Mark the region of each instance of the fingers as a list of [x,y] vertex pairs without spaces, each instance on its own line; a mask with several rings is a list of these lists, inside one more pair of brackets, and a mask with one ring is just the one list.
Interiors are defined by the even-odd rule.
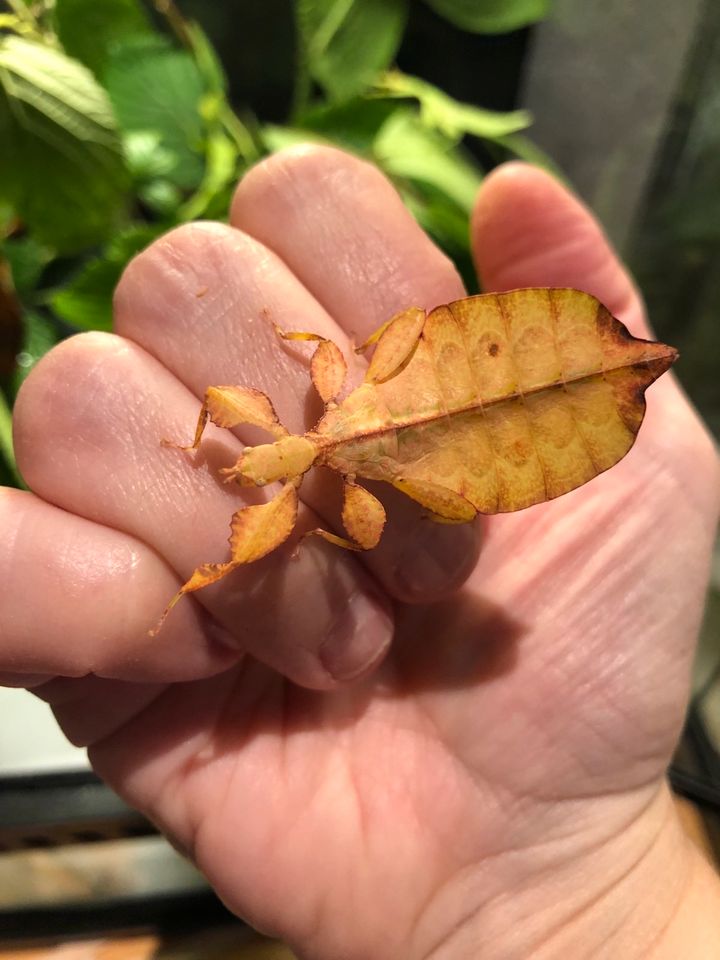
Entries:
[[224,632],[200,606],[187,604],[174,622],[169,623],[167,633],[149,645],[146,627],[180,584],[177,574],[153,551],[133,537],[66,512],[29,493],[4,488],[0,492],[0,526],[4,532],[0,545],[0,670],[3,684],[35,686],[44,679],[42,674],[84,678],[89,673],[128,680],[179,680],[215,674],[237,660],[237,653],[223,643]]
[[[16,404],[16,445],[19,465],[30,486],[45,500],[135,538],[165,558],[183,582],[201,562],[226,560],[230,516],[248,499],[219,481],[218,466],[234,462],[241,448],[231,434],[213,429],[197,458],[159,445],[161,437],[183,438],[197,415],[197,400],[158,362],[138,347],[110,334],[85,334],[64,342],[41,362],[24,384]],[[283,552],[233,574],[232,578],[198,593],[196,598],[224,625],[236,651],[248,651],[304,685],[326,687],[361,672],[379,657],[390,639],[390,620],[351,558],[336,557],[330,570],[325,555],[308,547],[295,564]],[[175,583],[145,622],[136,648],[150,649],[163,638],[146,637],[175,589]],[[172,614],[180,613],[197,601],[186,599]],[[316,517],[301,518],[300,527],[318,524]]]
[[491,173],[481,187],[472,218],[471,238],[476,265],[484,290],[499,291],[531,286],[568,286],[580,289],[597,297],[639,337],[650,337],[639,294],[593,216],[580,201],[554,178],[538,168],[519,162],[503,164]]
[[[231,211],[231,222],[276,252],[353,341],[361,342],[394,313],[413,305],[429,308],[464,296],[463,285],[453,265],[419,227],[388,180],[373,166],[334,148],[305,146],[278,153],[250,171],[237,188]],[[387,508],[389,523],[378,547],[362,559],[395,597],[410,602],[428,602],[456,590],[476,564],[481,532],[479,523],[450,527],[428,522],[419,508],[383,484],[373,488]]]
[[249,172],[237,188],[231,211],[231,223],[255,237],[278,254],[345,331],[361,343],[373,330],[399,310],[415,305],[428,308],[463,296],[463,285],[453,265],[418,226],[390,183],[375,167],[333,148],[304,146],[280,152]]
[[[434,303],[463,294],[454,269],[411,219],[391,186],[375,169],[336,150],[289,151],[256,168],[237,194],[244,197],[250,214],[257,204],[266,213],[248,225],[258,238],[217,225],[195,224],[173,232],[136,259],[127,271],[116,293],[116,327],[159,359],[199,397],[209,384],[236,383],[260,388],[270,396],[283,423],[294,432],[305,431],[322,413],[310,384],[307,346],[279,343],[270,320],[284,328],[313,330],[347,347],[346,330],[360,340],[398,308],[412,302]],[[381,496],[390,508],[390,522],[379,547],[361,559],[394,597],[408,600],[431,599],[455,588],[473,565],[478,543],[474,527],[445,528],[422,519],[418,508],[381,486]],[[341,484],[319,471],[303,485],[302,497],[332,526],[339,520]],[[317,178],[325,175],[330,182],[318,215],[311,215],[317,200]],[[293,208],[295,192],[285,193],[289,176],[278,176],[279,165],[292,174],[301,198]],[[246,442],[258,442],[258,434],[242,428],[235,432]],[[292,224],[275,213],[295,209]],[[358,271],[347,269],[352,260]]]
[[[65,735],[74,745],[84,747],[110,736],[141,714],[168,689],[168,684],[145,682],[139,683],[93,676],[79,678],[57,677],[33,689],[35,695],[49,704]],[[171,685],[173,689],[186,690],[186,686]],[[147,727],[141,735],[144,741],[148,736]],[[135,743],[137,757],[137,739]]]

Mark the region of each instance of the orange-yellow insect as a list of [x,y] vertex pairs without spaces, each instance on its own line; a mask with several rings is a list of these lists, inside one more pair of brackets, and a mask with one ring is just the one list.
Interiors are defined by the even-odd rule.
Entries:
[[644,392],[678,357],[674,348],[635,338],[591,295],[566,288],[532,288],[465,298],[427,312],[415,306],[392,317],[359,350],[377,344],[363,383],[338,404],[347,369],[337,345],[315,334],[278,332],[286,339],[318,340],[311,367],[312,380],[327,409],[316,427],[303,436],[293,436],[281,425],[268,397],[251,387],[208,387],[191,449],[197,449],[208,418],[222,428],[250,424],[266,429],[276,441],[246,449],[235,464],[224,471],[228,480],[259,486],[284,480],[281,491],[265,504],[240,508],[231,519],[230,560],[200,566],[168,606],[166,614],[181,596],[215,582],[237,567],[263,557],[285,541],[295,525],[301,476],[315,463],[339,472],[345,485],[342,519],[349,540],[320,529],[312,531],[333,543],[353,549],[369,550],[379,543],[386,515],[379,500],[356,481],[363,478],[388,482],[425,507],[433,519],[454,523],[470,522],[476,515],[518,510],[559,496],[584,484],[619,461],[631,448],[645,412]]

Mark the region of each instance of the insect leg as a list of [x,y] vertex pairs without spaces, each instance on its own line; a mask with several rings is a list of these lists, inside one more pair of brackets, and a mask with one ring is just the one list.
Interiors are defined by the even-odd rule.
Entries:
[[347,367],[343,354],[335,343],[317,334],[302,332],[282,331],[276,324],[275,329],[280,337],[285,340],[317,341],[318,345],[313,355],[311,363],[311,376],[316,390],[325,404],[335,400],[343,386],[347,371]]
[[[344,482],[342,518],[343,524],[351,539],[347,539],[320,528],[316,528],[303,535],[300,542],[308,537],[315,535],[339,547],[355,551],[369,550],[376,546],[380,539],[386,520],[385,510],[379,500],[367,490],[355,483],[353,478],[345,477]],[[296,557],[300,543],[294,554]]]
[[298,542],[296,547],[292,554],[292,558],[296,559],[303,541],[312,536],[317,536],[334,545],[339,547],[357,552],[361,551],[363,548],[359,545],[345,538],[341,537],[321,528],[315,528],[303,534]]
[[344,527],[350,536],[365,550],[374,548],[380,540],[386,520],[386,514],[383,506],[377,498],[363,487],[355,483],[353,479],[346,477],[344,481],[342,518]]
[[454,523],[464,523],[473,520],[478,512],[475,506],[463,496],[451,489],[427,480],[411,478],[396,478],[391,481],[393,486],[418,503],[429,511],[432,519],[437,522]]
[[249,424],[263,428],[277,438],[289,436],[288,432],[280,423],[270,400],[265,394],[253,388],[230,386],[220,386],[207,389],[198,420],[193,443],[188,445],[183,445],[170,441],[164,440],[162,445],[184,450],[197,450],[208,419],[220,427],[230,428],[243,424]]
[[240,564],[231,561],[226,563],[208,563],[197,568],[189,579],[172,599],[164,611],[157,625],[148,634],[153,637],[157,635],[171,610],[184,595],[214,583],[236,568]]
[[365,378],[365,382],[382,382],[393,376],[411,355],[421,335],[425,320],[425,311],[418,307],[412,307],[397,314],[375,331],[365,343],[356,349],[357,353],[364,352],[370,345],[377,344]]
[[281,545],[289,537],[296,522],[298,505],[297,488],[300,480],[287,482],[277,495],[265,503],[241,508],[232,517],[230,538],[231,560],[224,563],[207,563],[198,567],[169,603],[156,627],[150,633],[151,637],[157,635],[168,614],[179,600],[186,594],[203,588],[216,582],[241,565],[253,562],[265,556]]

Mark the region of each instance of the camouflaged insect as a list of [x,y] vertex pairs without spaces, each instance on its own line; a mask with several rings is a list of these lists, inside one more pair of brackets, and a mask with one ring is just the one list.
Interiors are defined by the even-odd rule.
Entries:
[[363,383],[337,404],[347,374],[344,356],[334,343],[315,334],[277,331],[284,339],[318,341],[311,363],[311,378],[327,409],[317,425],[303,436],[290,435],[279,421],[269,398],[256,389],[239,386],[209,387],[205,395],[193,443],[180,449],[197,450],[208,419],[222,428],[252,423],[274,435],[275,442],[246,448],[235,464],[223,471],[227,479],[258,486],[284,480],[281,491],[265,504],[243,507],[232,516],[229,561],[201,565],[172,600],[162,619],[182,595],[216,582],[237,567],[265,556],[289,538],[296,521],[300,480],[312,465],[324,465],[340,474],[344,487],[342,521],[349,540],[322,529],[310,531],[337,545],[356,550],[370,550],[380,541],[386,514],[380,501],[357,481],[363,479],[386,481],[423,506],[435,520],[453,523],[470,522],[478,513],[491,514],[519,510],[570,492],[614,465],[630,450],[644,416],[646,388],[675,362],[677,351],[660,343],[637,339],[592,296],[569,288],[533,288],[464,298],[426,312],[416,306],[396,314],[358,350],[377,344]]

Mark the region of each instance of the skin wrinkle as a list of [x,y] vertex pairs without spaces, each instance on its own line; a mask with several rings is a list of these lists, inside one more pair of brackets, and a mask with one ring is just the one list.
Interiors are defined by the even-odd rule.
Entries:
[[[417,705],[418,710],[425,718],[434,731],[438,741],[445,746],[448,755],[453,761],[453,767],[461,779],[469,783],[472,791],[476,793],[483,788],[485,792],[495,796],[504,789],[508,795],[503,798],[502,803],[496,802],[494,807],[507,810],[513,800],[517,803],[524,801],[527,795],[524,791],[500,782],[499,776],[492,785],[492,789],[488,791],[490,785],[481,768],[476,771],[461,764],[452,756],[452,734],[443,730],[434,717],[430,710],[420,698]],[[494,857],[495,853],[491,853],[487,856]],[[485,799],[487,803],[487,795]]]
[[[272,252],[240,231],[227,227],[222,237],[222,242],[229,245],[217,274],[218,284],[223,283],[228,303],[220,310],[205,311],[212,316],[214,336],[219,330],[224,342],[218,345],[222,354],[223,344],[227,355],[232,356],[238,348],[233,336],[234,326],[222,322],[228,317],[237,315],[239,324],[249,326],[255,317],[243,317],[245,302],[255,300],[261,303],[265,298],[262,283],[258,282],[256,274],[265,270],[268,275],[265,285],[274,281],[276,272],[285,266]],[[257,322],[266,327],[267,333],[253,340],[252,367],[263,374],[258,379],[271,382],[263,384],[263,390],[272,392],[274,384],[281,399],[288,372],[301,364],[303,371],[309,369],[310,358],[307,352],[291,348],[276,336],[269,321],[263,319],[258,310]],[[196,250],[190,249],[187,225],[174,231],[174,256],[181,262],[194,263],[197,258]],[[205,349],[205,335],[202,323],[183,328],[183,338],[188,337],[202,355]],[[273,402],[280,407],[281,420],[295,427],[295,432],[302,432],[302,423],[298,417],[296,401],[290,411],[283,411],[281,402],[272,396]],[[135,273],[140,269],[147,273],[151,273],[149,256],[155,252],[152,247],[136,264]],[[141,337],[141,345],[160,360],[161,356],[154,343],[147,344],[145,338]],[[251,278],[249,282],[232,281],[228,286],[227,273],[233,278],[241,274]],[[243,380],[251,381],[258,378],[258,373],[243,374]],[[235,242],[238,237],[244,237],[246,242],[239,245]],[[241,437],[244,431],[240,428],[232,432]],[[248,356],[243,354],[242,365],[247,365]],[[316,310],[323,309],[312,299]],[[201,279],[207,283],[209,279],[204,273]],[[203,390],[195,390],[199,397]],[[184,351],[188,344],[181,344]]]
[[[568,598],[561,611],[556,611],[556,598],[552,598],[555,609],[554,616],[566,617],[566,611],[574,611],[576,620],[587,619],[587,602],[598,608],[602,604],[600,599],[605,592],[602,586],[607,585],[610,590],[614,585],[613,577],[620,582],[627,582],[627,570],[619,567],[608,567],[602,553],[598,553],[585,562],[579,571],[575,570],[576,556],[584,554],[585,546],[581,536],[572,536],[578,546],[574,549],[570,548],[565,550],[565,568],[576,575],[572,593]],[[577,527],[581,527],[576,514],[571,514],[555,530],[555,536],[563,537],[565,528],[572,530]],[[608,520],[611,524],[616,514],[613,510],[604,517],[597,517],[595,501],[591,501],[586,506],[586,512],[594,514],[596,521],[608,528]],[[632,522],[632,511],[628,511],[627,518],[616,528],[625,534],[628,523]],[[628,491],[627,499],[631,502],[634,495],[633,491]],[[533,604],[532,594],[528,594],[528,603]],[[542,575],[535,578],[539,586],[542,580]],[[562,571],[556,571],[557,576],[562,580]],[[623,514],[622,509],[617,515]]]
[[[237,312],[238,318],[242,316],[238,307],[263,286],[262,278],[277,266],[267,251],[241,232],[228,227],[210,231],[205,224],[201,231],[193,230],[189,224],[174,230],[158,247],[152,246],[153,270],[160,268],[160,287],[165,280],[164,273],[192,274],[195,279],[192,284],[182,283],[191,292],[200,283],[222,290],[223,306],[219,311],[215,298],[198,301],[194,293],[190,293],[192,311],[198,311],[200,317],[211,315],[215,329],[225,333],[224,349],[230,357],[237,351],[237,345],[232,337],[232,327],[221,321]],[[182,349],[204,353],[206,346],[202,323],[197,323],[185,328]],[[275,372],[275,364],[266,363],[271,349],[268,337],[255,340],[252,358],[254,368]],[[208,276],[205,260],[198,273],[196,245],[199,239],[205,252],[207,241],[219,252],[210,265],[212,277]],[[238,275],[238,267],[247,252],[253,257],[252,268],[242,272],[242,281]],[[148,256],[147,252],[135,260],[134,272],[147,272]],[[164,358],[143,339],[135,340],[161,362]],[[282,383],[284,373],[279,370],[275,379],[278,384]],[[252,317],[238,320],[246,325],[256,319]],[[118,312],[122,312],[122,296],[118,296]],[[166,270],[168,259],[171,263],[171,270]],[[167,314],[171,316],[176,312],[170,309]],[[203,391],[194,391],[199,398]],[[175,301],[175,294],[173,290],[173,306]],[[234,258],[229,261],[230,252]]]
[[[634,746],[642,726],[644,713],[637,701],[626,707],[623,697],[619,697],[615,691],[627,685],[610,684],[603,689],[601,676],[579,688],[574,679],[570,683],[573,688],[573,697],[582,706],[583,702],[590,702],[594,704],[592,715],[588,716],[581,710],[576,710],[576,726],[585,730],[595,745],[590,751],[587,740],[583,741],[582,750],[572,752],[575,758],[588,775],[594,776],[595,770],[593,757],[605,755],[608,745],[616,756],[626,758],[630,756],[636,765],[640,765],[644,755],[638,753]],[[663,729],[656,735],[656,743],[649,743],[645,751],[653,769],[657,767],[658,758],[663,756],[666,751],[668,738],[672,736],[674,726],[668,722],[667,730]],[[608,731],[614,729],[617,715],[625,716],[629,724],[628,728],[634,730],[635,734],[631,741],[626,738],[609,737]],[[574,709],[571,703],[567,709]],[[644,785],[642,780],[638,785]]]
[[[177,765],[170,778],[159,778],[156,789],[151,793],[138,791],[133,782],[142,771],[141,767],[124,780],[105,777],[119,794],[145,815],[153,820],[153,809],[177,812],[176,798],[183,795],[183,783],[188,762],[192,763],[195,750],[191,750],[189,756]],[[165,815],[159,825],[164,832],[181,837],[190,837],[189,842],[183,843],[183,849],[187,849],[192,861],[196,862],[195,830],[189,808],[185,812],[185,826],[173,822],[173,817]],[[156,697],[131,718],[135,726],[146,718],[148,727],[152,729],[153,716],[164,699],[173,699],[176,695],[173,685],[169,685],[164,689],[160,690]],[[109,743],[118,734],[117,730],[109,733],[90,746],[88,752],[92,765],[102,773],[100,750],[106,750]],[[163,802],[163,796],[171,798],[167,802]],[[144,777],[143,782],[148,783],[149,779]],[[123,726],[131,721],[124,720]],[[159,823],[157,816],[153,822]]]
[[[111,723],[104,717],[98,731],[96,719],[94,722],[95,726],[90,732],[86,724],[79,724],[76,729],[72,721],[68,722],[61,720],[63,711],[59,711],[56,715],[62,724],[68,739],[77,746],[89,749],[96,741],[104,738],[108,731],[115,731],[126,723],[131,721],[147,706],[153,703],[167,688],[167,684],[141,684],[141,690],[142,696],[134,701],[130,698],[126,698],[123,709],[115,711],[115,715]],[[87,710],[91,714],[96,713],[96,700],[89,696]],[[82,713],[82,701],[78,701],[73,707],[74,717]],[[55,709],[52,698],[49,698],[50,705]],[[98,676],[99,680],[106,679]],[[117,683],[122,681],[113,681]]]
[[[491,257],[486,256],[485,271],[493,274],[493,289],[500,290],[535,284],[534,277],[541,278],[541,285],[566,285],[568,272],[567,264],[582,262],[584,275],[592,278],[591,290],[586,284],[581,287],[591,294],[595,290],[606,291],[601,299],[619,319],[626,318],[630,330],[637,335],[647,334],[647,324],[639,315],[636,305],[638,296],[633,286],[623,277],[618,277],[619,272],[615,258],[610,256],[603,232],[593,224],[578,226],[576,213],[567,211],[561,217],[556,214],[553,227],[558,233],[551,252],[536,248],[529,253],[525,236],[519,232],[502,245],[504,270],[493,269]],[[537,217],[538,213],[530,207],[526,214],[530,218]],[[519,285],[515,277],[523,276],[523,283]],[[568,223],[568,229],[564,229],[564,222]]]
[[697,464],[697,474],[711,473],[715,475],[717,483],[708,485],[715,502],[720,498],[720,469],[718,462],[717,453],[712,440],[703,432],[701,440],[697,436],[690,446],[685,439],[686,428],[677,432],[678,457],[670,460],[662,456],[662,451],[653,446],[645,451],[654,469],[654,483],[660,476],[669,479],[682,500],[686,501],[693,509],[704,530],[706,525],[703,515],[707,508],[701,501],[702,493],[700,484],[688,483],[688,478],[681,475],[679,463],[690,461]]
[[[145,470],[139,470],[137,474],[143,478],[142,484],[136,484],[125,490],[129,495],[140,494],[142,498],[139,504],[141,512],[151,515],[161,506],[174,501],[176,491],[182,489],[183,477],[167,473],[152,479],[145,480]],[[98,377],[98,372],[118,354],[127,353],[127,349],[115,352],[113,341],[104,341],[103,346],[107,345],[110,349],[106,357],[97,359],[90,367],[89,371],[82,379],[82,384],[88,384],[90,377]],[[134,410],[140,412],[140,422],[135,428],[133,432],[147,433],[148,423],[143,414],[144,405],[136,400]],[[103,522],[103,525],[135,537],[145,544],[151,551],[155,550],[154,545],[142,539],[135,530],[130,530]],[[132,443],[129,448],[123,444],[123,456],[130,454],[131,461],[142,467],[142,461],[134,456]],[[97,523],[101,506],[99,502],[95,508],[85,512],[89,519]],[[52,489],[43,489],[44,498],[62,508],[62,504],[57,502]],[[131,406],[129,420],[133,420],[134,412]],[[87,432],[83,436],[83,446],[87,443]],[[72,368],[77,371],[79,366],[76,361]],[[101,375],[100,381],[101,385],[107,378]],[[123,420],[127,423],[127,408]],[[176,465],[176,475],[181,469]],[[108,430],[108,435],[112,434],[113,430]],[[135,346],[136,351],[143,349]],[[168,467],[172,465],[168,460]]]
[[[213,749],[215,744],[220,739],[219,735],[222,718],[227,704],[231,701],[236,689],[241,685],[243,674],[242,668],[238,673],[237,679],[225,698],[219,705],[216,718],[208,732],[206,742],[208,749]],[[201,862],[199,853],[202,842],[202,835],[203,827],[207,825],[208,821],[202,817],[195,820],[190,829],[188,854],[194,863]],[[228,806],[228,799],[235,784],[234,776],[228,776],[226,780],[226,786],[218,806],[220,810]],[[187,776],[187,768],[181,770],[183,776]],[[190,762],[190,757],[186,764]]]
[[[555,724],[551,723],[546,730],[542,725],[534,724],[533,729],[533,736],[543,738],[546,743],[545,749],[549,749],[550,754],[554,754]],[[568,679],[566,662],[561,656],[554,658],[560,669],[561,680],[555,681],[549,681],[551,685],[561,689],[573,690],[575,682],[571,675]],[[603,735],[597,730],[591,720],[583,718],[577,722],[582,722],[593,735],[594,739],[600,738],[601,744]],[[550,664],[547,658],[543,658],[542,665],[536,672],[547,678]],[[532,701],[528,707],[531,712],[535,709]],[[520,716],[524,715],[526,708],[522,707],[520,711]],[[522,729],[516,736],[523,736]],[[517,712],[517,706],[511,708]],[[512,739],[512,730],[509,735]],[[579,698],[582,703],[582,697]]]
[[[292,693],[285,682],[281,682],[279,688],[281,703],[277,709],[281,718],[281,727],[277,741],[277,749],[280,755],[281,777],[286,791],[291,790],[295,778],[294,769],[297,762],[289,756],[297,752],[293,748],[295,738],[290,724],[290,712],[289,703]],[[318,934],[327,928],[327,908],[319,900],[310,913],[309,917],[302,923],[295,918],[288,928],[290,932],[285,939],[296,940],[311,943],[316,939]],[[289,825],[286,837],[288,846],[293,846],[290,836],[299,836],[304,843],[305,830],[297,828],[302,822],[307,810],[312,810],[311,800],[316,798],[314,787],[310,786],[311,795],[298,805],[296,814]],[[317,778],[313,777],[308,783],[313,785]],[[273,929],[269,932],[280,934],[280,930]],[[273,838],[268,838],[267,844],[271,843]]]
[[[479,863],[475,854],[475,859],[471,859],[470,851],[466,849],[467,862],[461,862],[444,878],[439,883],[418,906],[415,919],[410,929],[410,941],[417,941],[421,940],[420,925],[435,901],[442,901],[445,891],[453,885],[457,885],[458,878],[477,873]],[[489,865],[494,863],[513,852],[513,848],[504,846],[492,852],[484,851],[479,869],[482,878],[487,874]],[[475,914],[494,900],[492,895],[485,903],[483,907],[478,907],[476,902],[472,909],[458,921],[457,925],[453,925],[452,930],[456,930],[460,927]],[[442,916],[446,911],[441,902],[438,908]],[[474,780],[473,787],[476,791],[479,785],[478,781]],[[451,899],[457,900],[453,892]]]
[[[546,944],[549,944],[551,951],[553,937],[562,932],[568,927],[569,923],[576,922],[600,905],[603,900],[607,899],[609,894],[615,892],[618,885],[627,880],[640,868],[661,841],[662,837],[662,832],[667,826],[667,816],[664,821],[658,824],[655,835],[648,839],[647,845],[633,862],[610,883],[604,885],[599,894],[560,923],[543,938]],[[675,885],[678,890],[677,900],[669,914],[671,918],[675,915],[682,899],[681,894],[684,887],[684,877],[682,874],[679,879],[675,878]],[[636,954],[637,960],[643,960],[647,955],[644,946],[642,954]],[[549,960],[557,954],[552,953],[547,955]],[[687,862],[683,873],[687,875]],[[614,929],[621,929],[619,922]],[[618,956],[615,951],[611,956]],[[605,946],[607,941],[604,936]]]
[[[289,150],[279,159],[273,158],[250,173],[238,189],[233,208],[233,220],[248,226],[282,256],[282,252],[274,242],[278,235],[267,236],[265,231],[256,229],[268,221],[257,218],[256,211],[263,209],[266,193],[272,203],[275,197],[283,197],[283,207],[296,219],[310,216],[323,224],[324,247],[331,248],[339,259],[337,271],[345,279],[345,290],[365,289],[364,313],[375,326],[409,303],[427,301],[428,271],[432,260],[435,291],[430,306],[463,296],[463,288],[457,271],[448,258],[434,247],[425,235],[415,235],[414,243],[401,250],[388,245],[384,224],[404,224],[411,219],[395,190],[375,168],[335,150]],[[335,313],[347,329],[356,332],[354,313],[357,308],[357,298],[347,298],[342,308],[327,302],[324,285],[305,275],[305,284],[330,313]],[[277,167],[287,176],[305,185],[295,188],[289,202],[282,182],[277,185],[275,175]],[[344,224],[361,222],[363,230],[360,238]],[[353,210],[352,218],[343,218],[337,214],[345,206]],[[383,257],[368,257],[367,250],[383,250]],[[324,198],[327,208],[325,217],[322,207],[318,208],[318,197]],[[328,229],[332,230],[333,244],[327,243]],[[332,166],[326,162],[331,154],[337,162]],[[292,266],[291,257],[284,260]],[[393,300],[388,303],[388,290]]]
[[[70,621],[65,621],[65,629],[74,632],[74,640],[63,652],[53,653],[53,671],[74,677],[92,673],[105,676],[119,669],[116,661],[117,642],[130,637],[129,626],[122,624],[136,614],[131,605],[136,598],[143,595],[142,583],[134,584],[134,576],[148,576],[159,561],[162,572],[169,571],[164,561],[154,553],[144,552],[138,542],[93,521],[73,518],[62,509],[45,503],[29,492],[6,497],[6,510],[14,522],[5,525],[4,549],[14,552],[21,543],[31,546],[40,534],[45,517],[50,525],[53,549],[42,553],[42,571],[38,571],[39,583],[43,583],[53,591],[62,590],[62,598],[74,606],[87,599],[90,604],[89,620],[78,623],[71,607],[68,613]],[[12,604],[0,604],[0,613],[6,638],[26,629],[25,613],[20,613],[11,623],[8,618]],[[106,597],[113,607],[112,623],[103,629],[98,620],[102,599]],[[31,652],[23,650],[21,663],[25,669],[32,669],[27,659]],[[48,675],[46,652],[45,667],[41,672]]]
[[[647,951],[637,960],[651,960],[655,953],[657,947],[661,946],[663,941],[667,934],[676,923],[684,905],[685,901],[683,894],[686,884],[689,886],[689,882],[681,878],[682,882],[678,883],[679,894],[674,909],[669,915],[666,923],[660,927],[657,934],[647,946]],[[687,864],[685,874],[689,879],[694,871],[689,856],[685,857]]]
[[[533,895],[537,878],[557,870],[558,866],[568,866],[574,861],[581,862],[593,854],[600,851],[618,837],[623,836],[644,817],[647,810],[656,799],[658,790],[648,796],[646,803],[641,805],[633,814],[629,820],[613,827],[612,833],[600,837],[585,845],[578,851],[574,850],[570,856],[540,864],[524,877],[523,886]],[[504,901],[511,901],[515,910],[519,901],[517,883],[513,883],[512,891],[489,896],[478,908],[476,901],[474,909],[470,911],[427,953],[423,955],[425,960],[439,960],[443,955],[440,951],[462,931],[476,922],[480,930],[488,924],[482,917],[495,910],[502,910]],[[602,899],[606,892],[614,887],[617,881],[604,888],[590,901],[571,914],[569,919],[581,915]],[[491,859],[496,863],[503,856],[513,858],[515,854],[527,855],[528,850],[513,849]],[[555,929],[562,930],[567,926],[568,916],[557,923]],[[482,874],[487,871],[488,861],[483,857]],[[532,851],[548,846],[547,842],[538,847],[534,846]],[[515,917],[514,924],[522,923],[522,917]],[[535,907],[528,907],[533,917],[536,913]],[[647,851],[642,851],[641,858],[646,856]],[[633,865],[627,872],[632,872]],[[442,904],[439,908],[443,913]],[[658,829],[658,835],[663,824]],[[528,954],[523,953],[523,958]]]

